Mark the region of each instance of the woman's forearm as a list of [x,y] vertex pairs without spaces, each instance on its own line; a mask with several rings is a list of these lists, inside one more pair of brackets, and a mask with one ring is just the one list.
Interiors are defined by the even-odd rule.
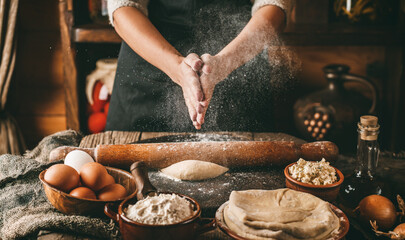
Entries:
[[184,98],[189,112],[190,118],[196,129],[201,129],[201,124],[196,121],[197,114],[203,111],[203,107],[199,103],[203,98],[203,94],[197,72],[199,71],[202,65],[201,59],[195,54],[191,53],[187,57],[183,57],[160,33],[145,15],[135,7],[123,7],[114,11],[113,16],[115,29],[124,41],[139,55],[144,59],[168,75],[172,81],[178,84],[182,89]]
[[223,49],[216,55],[224,60],[225,68],[228,74],[253,58],[265,49],[266,46],[270,45],[273,40],[277,38],[277,34],[283,30],[285,23],[285,13],[277,6],[268,5],[261,8],[253,15],[251,19],[238,36],[233,40]]
[[175,77],[177,67],[178,67],[184,58],[160,33],[145,15],[136,8],[132,7],[123,7],[116,10],[113,15],[115,30],[128,45],[138,54],[147,61],[167,74],[172,80],[176,82],[177,77]]

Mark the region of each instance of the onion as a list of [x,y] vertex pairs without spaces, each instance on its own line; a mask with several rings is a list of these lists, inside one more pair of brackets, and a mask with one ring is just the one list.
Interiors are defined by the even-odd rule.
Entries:
[[375,221],[373,222],[370,221],[370,223],[373,229],[377,236],[384,236],[389,238],[393,240],[405,240],[405,223],[403,223],[397,226],[393,231],[389,231],[388,233],[384,232],[378,230],[378,226],[377,226]]
[[386,230],[391,229],[395,222],[396,222],[397,214],[394,204],[387,198],[379,195],[370,195],[361,200],[359,204],[359,209],[361,217],[365,219],[367,222],[372,221],[376,221],[377,226]]
[[393,231],[396,235],[397,233],[397,236],[402,237],[404,240],[405,238],[405,223],[401,223],[403,224],[399,224]]

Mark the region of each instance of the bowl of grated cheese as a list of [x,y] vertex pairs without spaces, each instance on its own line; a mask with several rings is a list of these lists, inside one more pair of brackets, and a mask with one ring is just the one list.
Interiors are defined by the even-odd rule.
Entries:
[[339,192],[341,185],[344,180],[344,176],[341,171],[336,168],[332,166],[324,159],[318,162],[314,161],[306,161],[301,158],[297,162],[289,164],[284,170],[284,174],[286,178],[286,187],[295,190],[309,193],[322,199],[326,201],[333,202],[335,201]]

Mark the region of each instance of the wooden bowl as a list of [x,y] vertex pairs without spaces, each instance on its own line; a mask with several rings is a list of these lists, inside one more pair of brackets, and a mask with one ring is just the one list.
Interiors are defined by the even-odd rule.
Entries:
[[[94,200],[75,197],[53,187],[44,180],[44,176],[46,169],[40,173],[39,178],[43,185],[47,198],[52,205],[61,212],[66,214],[79,215],[104,216],[104,207],[106,203],[117,203],[123,200],[124,198],[114,201],[110,201]],[[133,177],[130,173],[120,169],[110,167],[106,167],[108,173],[114,178],[115,182],[120,184],[124,186],[127,191],[128,195],[130,195],[136,191],[136,187],[135,182]]]
[[338,195],[341,185],[344,180],[344,176],[341,171],[334,167],[333,167],[337,173],[337,177],[338,181],[332,184],[322,185],[315,185],[301,182],[293,179],[289,173],[289,167],[297,163],[295,162],[288,165],[284,170],[284,174],[286,178],[286,187],[295,190],[303,192],[309,193],[322,199],[329,202],[334,202]]
[[[333,237],[328,238],[328,240],[338,240],[343,239],[348,232],[349,230],[350,224],[348,219],[346,215],[338,208],[331,204],[330,205],[330,206],[332,210],[336,215],[339,219],[339,223],[340,225],[337,234],[332,236]],[[215,218],[218,226],[223,232],[234,239],[241,240],[250,240],[241,236],[240,236],[235,232],[228,227],[223,216],[224,210],[228,202],[223,203],[216,212]]]

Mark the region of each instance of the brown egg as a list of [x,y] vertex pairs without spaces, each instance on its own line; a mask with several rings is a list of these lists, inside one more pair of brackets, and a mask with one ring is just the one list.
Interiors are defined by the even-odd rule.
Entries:
[[109,173],[106,178],[106,186],[110,185],[115,183],[115,180]]
[[118,184],[112,184],[103,188],[98,194],[98,198],[99,200],[108,201],[112,201],[116,200],[121,199],[127,196],[127,192],[125,188],[122,185]]
[[107,172],[106,168],[102,165],[98,163],[94,162],[84,164],[80,170],[80,177],[82,182],[84,186],[88,187],[94,191],[98,191],[111,183],[111,180],[108,173]]
[[97,199],[96,195],[90,188],[84,187],[79,187],[74,189],[73,189],[69,194],[75,197],[89,199]]
[[44,175],[44,180],[52,186],[60,190],[65,192],[69,192],[71,189],[75,188],[79,185],[80,179],[79,175],[75,169],[67,165],[63,164],[56,164],[47,169]]

